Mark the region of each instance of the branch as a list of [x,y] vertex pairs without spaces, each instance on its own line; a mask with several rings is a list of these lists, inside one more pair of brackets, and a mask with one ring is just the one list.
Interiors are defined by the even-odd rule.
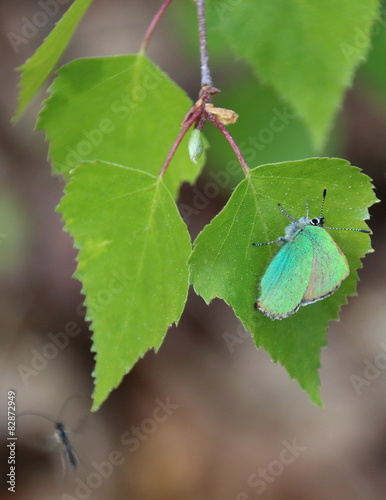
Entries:
[[166,0],[162,5],[154,17],[151,23],[146,32],[140,47],[139,53],[144,53],[146,50],[149,41],[160,19],[166,10],[167,8],[173,0]]
[[197,9],[199,29],[200,47],[201,71],[201,87],[208,86],[212,87],[213,85],[209,67],[208,62],[207,39],[206,29],[205,14],[205,0],[197,0]]
[[208,113],[208,118],[222,133],[228,141],[238,159],[241,166],[246,177],[249,177],[250,173],[250,169],[239,148],[233,138],[229,132],[219,120],[212,114]]
[[176,139],[172,147],[169,152],[167,157],[158,175],[162,178],[166,171],[179,145],[184,137],[191,126],[198,118],[202,112],[201,108],[198,108],[189,115],[183,122],[183,127]]

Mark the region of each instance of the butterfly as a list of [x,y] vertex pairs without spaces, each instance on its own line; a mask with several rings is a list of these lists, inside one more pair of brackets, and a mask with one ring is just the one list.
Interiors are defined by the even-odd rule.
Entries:
[[370,231],[362,229],[340,228],[324,226],[325,218],[322,214],[327,190],[324,188],[321,208],[319,217],[309,218],[308,209],[308,203],[306,203],[306,215],[297,219],[288,214],[279,203],[279,208],[284,215],[292,221],[285,230],[285,234],[275,240],[264,243],[251,243],[256,246],[278,243],[283,246],[274,257],[268,266],[260,282],[260,295],[254,307],[272,319],[284,319],[297,312],[299,308],[323,299],[334,293],[344,280],[348,277],[350,270],[345,256],[326,229],[356,231],[364,233],[370,233]]

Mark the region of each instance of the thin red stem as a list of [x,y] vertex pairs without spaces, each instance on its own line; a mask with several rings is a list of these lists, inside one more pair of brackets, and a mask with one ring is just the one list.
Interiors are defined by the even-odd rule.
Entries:
[[146,32],[140,47],[140,53],[144,53],[147,47],[149,41],[160,19],[166,10],[167,8],[173,0],[166,0],[155,15],[153,19]]
[[214,116],[208,113],[208,118],[222,133],[228,141],[238,159],[246,177],[250,176],[250,169],[239,148],[233,138],[229,132],[219,120]]
[[199,107],[183,124],[183,127],[172,146],[164,163],[158,175],[162,178],[164,175],[178,147],[184,137],[189,129],[202,113],[202,111]]

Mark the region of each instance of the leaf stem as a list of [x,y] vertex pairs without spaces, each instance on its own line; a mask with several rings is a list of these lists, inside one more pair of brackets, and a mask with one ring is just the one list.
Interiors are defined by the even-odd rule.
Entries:
[[199,30],[200,48],[201,70],[201,87],[208,86],[212,87],[213,85],[210,71],[208,61],[207,38],[205,16],[205,0],[196,0],[197,4],[197,10]]
[[[197,4],[197,11],[199,32],[200,48],[201,72],[201,87],[199,99],[186,115],[183,121],[181,130],[173,144],[166,158],[158,175],[162,179],[177,149],[190,127],[195,123],[195,128],[201,131],[208,119],[219,129],[228,141],[238,159],[241,166],[246,177],[250,176],[250,170],[239,148],[228,130],[224,127],[223,123],[234,123],[237,118],[237,114],[231,111],[220,108],[214,108],[211,104],[213,95],[221,91],[213,86],[208,60],[207,39],[205,16],[205,0],[195,0]],[[167,0],[161,7],[154,18],[145,36],[141,46],[141,50],[145,50],[148,41],[153,31],[161,16],[172,0]],[[223,113],[229,111],[235,115],[234,121],[222,122],[215,116],[215,110]],[[207,109],[209,104],[211,105],[211,110]]]
[[173,0],[166,0],[155,15],[148,28],[142,41],[139,52],[143,54],[146,50],[149,41],[160,19],[166,10]]
[[183,126],[167,156],[161,169],[158,175],[161,179],[164,175],[178,147],[187,132],[194,122],[198,119],[202,112],[201,108],[194,109],[193,107],[193,112],[188,114],[188,116],[183,122]]
[[241,166],[246,177],[249,177],[250,173],[250,169],[239,148],[231,135],[224,125],[213,115],[209,113],[208,118],[222,133],[228,141],[238,159]]

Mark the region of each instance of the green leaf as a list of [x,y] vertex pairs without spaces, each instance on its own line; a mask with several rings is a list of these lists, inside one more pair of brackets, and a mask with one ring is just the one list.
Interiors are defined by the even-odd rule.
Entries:
[[[232,137],[239,146],[244,157],[249,165],[260,165],[269,163],[301,159],[312,155],[313,149],[306,128],[299,118],[291,109],[289,105],[279,101],[277,94],[270,87],[259,85],[246,73],[244,78],[222,87],[222,93],[216,99],[216,105],[232,109],[239,114],[239,120],[231,128]],[[233,151],[225,142],[224,138],[215,127],[209,127],[204,130],[211,147],[208,153],[208,166],[211,170],[215,169],[227,179],[226,186],[231,191],[243,178],[243,173]],[[214,173],[208,174],[214,178]]]
[[321,149],[334,116],[342,102],[344,91],[351,85],[355,69],[364,59],[369,49],[372,23],[378,18],[379,0],[349,0],[316,2],[312,0],[240,0],[236,2],[224,2],[220,0],[211,0],[208,4],[208,26],[223,34],[237,54],[248,61],[262,80],[274,86],[281,96],[289,102],[308,126],[315,146]]
[[[68,177],[71,169],[84,160],[101,160],[143,170],[153,174],[158,174],[167,155],[180,130],[180,125],[186,113],[191,108],[192,103],[185,93],[155,65],[143,55],[130,55],[76,60],[61,68],[58,77],[50,88],[52,95],[46,102],[38,123],[38,127],[45,130],[50,143],[49,155],[53,163],[54,172]],[[183,181],[193,182],[199,172],[204,160],[203,156],[195,165],[190,159],[188,152],[188,137],[180,145],[165,175],[165,182],[174,196]]]
[[117,165],[97,161],[83,163],[74,170],[58,209],[63,215],[66,230],[72,234],[76,246],[79,250],[76,277],[82,282],[87,306],[87,319],[92,321],[93,339],[93,349],[96,353],[94,409],[98,408],[112,389],[116,387],[135,362],[151,348],[157,350],[161,344],[168,327],[179,320],[186,301],[188,288],[188,271],[187,262],[191,249],[189,234],[178,212],[176,205],[161,179],[144,172]]
[[[372,47],[366,62],[360,69],[358,73],[358,77],[361,87],[365,85],[370,88],[371,94],[376,90],[376,106],[378,106],[378,100],[381,100],[384,104],[386,91],[386,56],[384,48],[386,43],[386,23],[385,19],[381,19],[373,28],[374,35],[372,41]],[[386,11],[382,10],[383,17],[385,17]]]
[[291,378],[297,379],[301,387],[307,391],[312,401],[320,405],[318,369],[320,365],[320,348],[326,345],[326,330],[330,319],[337,319],[341,305],[345,303],[347,296],[355,294],[357,277],[356,269],[361,267],[360,258],[371,250],[369,236],[363,233],[347,231],[329,231],[347,258],[350,266],[350,275],[333,295],[316,303],[302,307],[298,312],[283,320],[272,320],[253,308],[259,294],[259,283],[271,259],[278,250],[277,244],[255,247],[251,242],[260,243],[271,241],[283,235],[289,222],[277,207],[279,202],[290,215],[298,218],[305,215],[305,204],[307,199],[310,207],[310,216],[319,216],[323,189],[328,188],[324,211],[327,226],[347,228],[364,228],[363,219],[368,218],[367,207],[376,201],[369,178],[344,160],[331,158],[310,158],[310,159],[259,166],[251,171],[250,176],[238,185],[225,207],[204,229],[197,238],[190,261],[191,269],[191,281],[196,291],[208,302],[217,296],[233,307],[236,315],[253,335],[257,346],[264,346],[275,362],[279,361],[287,370]]
[[93,0],[75,0],[40,47],[36,51],[33,56],[26,61],[27,62],[17,69],[22,72],[20,82],[19,104],[12,121],[17,120],[22,112],[39,89],[48,76],[53,70],[57,62],[66,48],[71,38],[73,33],[92,1]]

